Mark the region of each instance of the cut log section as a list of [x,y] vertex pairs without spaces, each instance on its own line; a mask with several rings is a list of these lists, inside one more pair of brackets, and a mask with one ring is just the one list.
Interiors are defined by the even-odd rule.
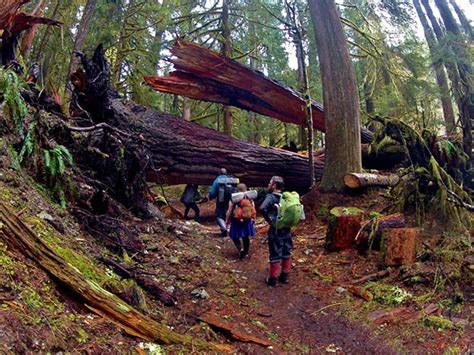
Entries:
[[419,232],[417,228],[393,228],[391,229],[387,229],[383,234],[383,247],[384,263],[389,266],[397,266],[411,264],[415,262],[416,256],[416,242]]
[[380,242],[382,238],[382,233],[384,229],[391,228],[399,228],[406,227],[406,219],[402,213],[397,213],[372,219],[364,225],[356,238],[356,242],[359,248],[364,249],[369,248],[367,247],[378,249],[380,246]]
[[351,173],[344,176],[344,182],[347,187],[354,189],[358,189],[364,187],[375,186],[379,186],[383,187],[388,186],[393,186],[397,184],[400,178],[396,175],[384,175],[364,173]]
[[356,237],[361,227],[361,223],[363,215],[363,211],[357,208],[351,207],[334,207],[330,212],[329,223],[326,236],[326,248],[331,251],[334,251],[352,248]]
[[229,346],[208,343],[202,340],[197,340],[189,336],[179,334],[169,330],[166,326],[161,324],[142,314],[113,294],[107,291],[95,283],[87,279],[75,268],[67,262],[42,240],[4,204],[0,202],[0,237],[4,239],[10,247],[14,248],[33,260],[55,278],[85,301],[86,306],[103,317],[111,321],[131,335],[150,341],[155,341],[167,344],[182,343],[216,351],[233,351]]
[[[233,60],[208,49],[193,43],[177,40],[171,51],[174,56],[170,59],[176,70],[168,75],[161,77],[145,77],[146,83],[156,90],[162,92],[184,96],[195,99],[224,104],[255,112],[289,123],[306,126],[305,101],[300,94],[276,81],[270,79],[263,74]],[[312,107],[314,128],[321,131],[325,130],[324,112],[322,106],[313,100]],[[362,143],[368,143],[372,141],[373,135],[369,130],[361,128]]]

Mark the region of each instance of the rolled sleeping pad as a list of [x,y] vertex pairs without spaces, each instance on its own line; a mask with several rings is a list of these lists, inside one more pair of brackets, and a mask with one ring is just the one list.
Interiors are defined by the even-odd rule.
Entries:
[[258,194],[259,193],[255,190],[251,190],[246,192],[241,192],[233,193],[231,196],[231,200],[234,204],[238,203],[243,199],[246,197],[249,199],[254,200],[257,198]]

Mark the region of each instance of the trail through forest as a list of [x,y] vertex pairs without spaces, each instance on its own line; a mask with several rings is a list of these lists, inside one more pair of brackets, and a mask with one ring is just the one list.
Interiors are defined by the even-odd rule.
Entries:
[[[265,237],[267,228],[260,223],[257,236],[253,238],[249,257],[238,261],[238,255],[235,247],[229,238],[220,238],[218,226],[214,227],[213,218],[204,218],[209,235],[205,240],[205,247],[216,251],[215,270],[208,282],[209,288],[217,291],[217,297],[212,297],[209,303],[214,315],[228,320],[229,324],[245,331],[248,326],[256,327],[263,338],[268,337],[275,343],[275,349],[290,351],[292,346],[294,351],[342,351],[350,353],[359,352],[368,353],[381,352],[386,354],[395,353],[382,337],[373,334],[371,329],[356,323],[331,308],[340,305],[340,299],[332,297],[332,288],[316,280],[310,270],[316,264],[321,264],[322,256],[318,263],[310,262],[309,255],[323,255],[322,241],[317,239],[306,239],[304,235],[295,238],[294,267],[291,274],[290,284],[271,288],[264,283],[264,278],[268,272],[268,246],[262,243]],[[347,263],[351,263],[352,255],[346,254]],[[324,227],[320,231],[324,236]],[[204,211],[208,216],[210,211]],[[237,305],[234,299],[239,299]],[[331,266],[326,264],[324,269]]]
[[[267,351],[304,353],[308,352],[381,353],[388,354],[417,349],[421,351],[436,350],[449,345],[448,334],[437,334],[437,340],[429,339],[429,331],[417,323],[417,312],[405,310],[407,318],[396,316],[387,322],[376,324],[368,321],[367,314],[375,315],[391,308],[377,306],[347,291],[352,280],[377,271],[378,252],[368,258],[360,256],[355,250],[329,254],[324,247],[325,223],[316,221],[297,230],[294,239],[293,265],[289,285],[280,284],[275,288],[268,287],[263,281],[268,272],[268,246],[263,242],[268,228],[262,219],[257,222],[257,236],[252,239],[249,257],[239,261],[237,250],[229,238],[222,238],[214,220],[214,203],[201,204],[201,224],[187,221],[193,230],[200,230],[202,234],[195,242],[190,241],[203,257],[202,265],[208,264],[211,268],[206,272],[192,275],[193,281],[200,280],[200,285],[211,296],[206,301],[204,314],[209,314],[239,331],[272,341],[273,346]],[[240,350],[261,353],[263,349],[260,345],[241,343]],[[465,344],[472,335],[468,332],[465,337],[461,337],[460,344]],[[179,203],[175,202],[176,209],[180,209]]]

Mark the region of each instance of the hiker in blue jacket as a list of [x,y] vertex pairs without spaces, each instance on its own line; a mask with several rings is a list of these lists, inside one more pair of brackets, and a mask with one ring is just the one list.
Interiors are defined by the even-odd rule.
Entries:
[[270,226],[268,233],[268,241],[270,261],[270,276],[265,281],[270,286],[276,286],[278,281],[285,284],[289,282],[289,274],[291,266],[291,251],[293,247],[291,228],[286,228],[276,229],[275,225],[278,215],[278,206],[284,186],[284,181],[282,177],[278,176],[273,176],[268,185],[269,191],[259,209],[265,220]]
[[226,215],[227,207],[230,200],[224,196],[219,196],[219,181],[225,181],[227,178],[228,180],[227,171],[224,167],[219,169],[219,174],[215,180],[214,180],[212,185],[208,196],[209,200],[216,199],[216,206],[215,213],[218,225],[221,231],[222,238],[227,236]]

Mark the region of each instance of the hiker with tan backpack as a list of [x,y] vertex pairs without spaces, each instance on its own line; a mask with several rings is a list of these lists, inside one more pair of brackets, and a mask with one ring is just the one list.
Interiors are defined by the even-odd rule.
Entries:
[[254,222],[256,217],[256,212],[253,200],[257,195],[256,191],[247,191],[247,186],[241,183],[237,185],[237,192],[232,194],[228,206],[226,217],[226,222],[228,226],[230,223],[230,231],[229,235],[239,252],[239,257],[241,260],[248,255],[250,244],[250,237],[252,237],[256,234],[254,226]]

